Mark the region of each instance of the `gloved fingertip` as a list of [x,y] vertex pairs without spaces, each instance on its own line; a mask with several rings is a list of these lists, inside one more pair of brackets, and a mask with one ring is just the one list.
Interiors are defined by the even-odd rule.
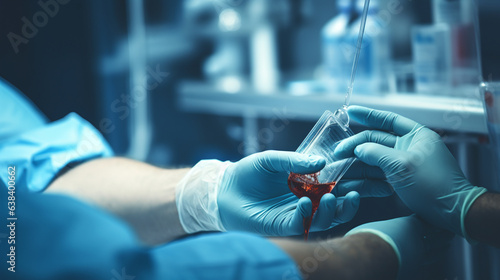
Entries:
[[310,216],[312,213],[312,201],[307,197],[303,197],[299,199],[297,207],[297,211],[299,211],[302,217],[307,218],[305,217],[310,217]]
[[346,196],[346,200],[348,200],[353,208],[358,208],[360,203],[360,195],[359,193],[355,191],[350,191]]
[[361,145],[359,146],[357,146],[354,150],[354,154],[357,156],[362,153],[362,149]]
[[365,158],[370,155],[370,150],[369,148],[375,145],[379,145],[378,144],[372,143],[364,143],[359,145],[355,148],[353,153],[355,157],[359,159],[364,162]]
[[359,208],[360,202],[360,194],[355,191],[351,191],[346,195],[342,205],[342,215],[341,213],[342,218],[341,219],[345,222],[349,221],[354,217],[357,212]]
[[329,193],[327,193],[322,197],[320,201],[320,205],[323,204],[324,204],[329,211],[331,211],[335,209],[337,204],[337,199],[333,194]]
[[326,159],[323,157],[316,155],[308,155],[308,160],[311,165],[315,168],[322,169],[326,164]]
[[326,164],[326,159],[320,156],[296,153],[293,157],[291,157],[292,161],[289,165],[289,171],[296,173],[303,174],[314,173],[320,171]]
[[360,106],[352,105],[348,107],[348,114],[350,118],[354,120],[359,122],[366,118],[369,114],[372,109],[366,107]]
[[342,202],[337,205],[335,222],[338,224],[339,223],[344,223],[350,221],[356,214],[359,208],[359,194],[358,194],[354,192],[350,192],[349,194],[345,196]]
[[325,160],[322,156],[314,155],[308,155],[309,160],[313,162],[320,162],[320,163],[325,161]]
[[347,108],[348,112],[348,113],[355,112],[355,111],[364,110],[368,109],[369,108],[357,105],[351,105]]
[[335,148],[333,154],[335,158],[340,160],[341,159],[347,158],[352,156],[352,149],[350,152],[348,148],[348,143],[345,139],[344,141],[341,141]]

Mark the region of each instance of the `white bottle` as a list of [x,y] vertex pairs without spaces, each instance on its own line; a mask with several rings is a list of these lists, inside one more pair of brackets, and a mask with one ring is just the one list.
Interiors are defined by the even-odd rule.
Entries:
[[350,57],[346,57],[345,50],[342,49],[346,43],[348,32],[348,27],[352,20],[353,10],[352,0],[337,0],[337,7],[339,14],[329,21],[323,28],[321,32],[322,44],[323,64],[325,71],[329,90],[336,92],[342,92],[346,90],[347,86],[347,81],[350,69],[347,62]]
[[[387,30],[382,18],[378,17],[379,8],[379,4],[377,0],[371,0],[368,12],[362,46],[359,59],[354,86],[354,92],[358,92],[368,94],[378,94],[387,89],[387,78],[390,50],[390,45]],[[359,17],[351,26],[349,30],[349,34],[348,45],[343,49],[349,49],[349,59],[351,66],[355,53],[362,17]],[[356,13],[362,16],[365,0],[358,0],[356,4]]]
[[412,46],[416,88],[418,93],[434,95],[447,95],[450,91],[452,79],[452,46],[449,26],[445,24],[433,24],[435,25],[417,26],[412,27]]
[[479,75],[479,67],[474,37],[475,33],[473,19],[474,12],[472,0],[433,0],[433,14],[434,24],[439,25],[444,25],[448,26],[450,35],[449,35],[451,42],[450,47],[447,51],[451,54],[452,65],[451,74],[451,86],[453,89],[449,90],[450,94],[456,96],[468,96],[473,97],[477,83],[477,78]]

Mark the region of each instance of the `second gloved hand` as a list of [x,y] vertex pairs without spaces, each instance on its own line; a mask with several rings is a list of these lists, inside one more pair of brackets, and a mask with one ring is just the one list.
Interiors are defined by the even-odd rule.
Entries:
[[335,154],[338,158],[342,158],[355,156],[360,160],[369,165],[378,167],[384,172],[385,176],[403,202],[413,211],[426,220],[436,226],[444,228],[462,236],[467,237],[464,224],[465,217],[473,202],[486,191],[486,189],[473,186],[465,177],[453,156],[435,132],[411,120],[390,112],[379,111],[357,106],[349,107],[349,116],[361,124],[384,131],[365,131],[347,139],[337,146]]
[[[287,180],[289,172],[302,174],[319,172],[325,165],[324,159],[293,152],[267,151],[249,156],[229,166],[225,172],[219,187],[217,199],[221,221],[226,230],[241,230],[269,236],[283,236],[298,235],[303,233],[303,218],[311,216],[312,202],[306,197],[299,199],[288,189]],[[319,231],[328,229],[336,225],[351,220],[357,212],[359,204],[359,194],[355,192],[348,192],[341,204],[333,194],[327,194],[322,197],[319,207],[312,221],[311,231]]]

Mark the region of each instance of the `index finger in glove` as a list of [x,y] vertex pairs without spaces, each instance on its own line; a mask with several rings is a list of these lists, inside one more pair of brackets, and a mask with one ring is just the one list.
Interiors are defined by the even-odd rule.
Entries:
[[379,129],[395,133],[396,135],[401,136],[406,134],[410,132],[415,126],[421,125],[412,120],[391,112],[376,110],[364,107],[358,106],[350,106],[348,109],[348,113],[351,118],[356,121],[362,124],[372,128]]
[[258,157],[258,161],[259,165],[267,171],[272,173],[287,172],[292,172],[300,174],[306,174],[315,173],[321,170],[325,166],[326,162],[324,158],[317,156],[303,154],[294,152],[276,151],[268,151],[253,155]]
[[354,157],[354,151],[356,147],[364,143],[371,142],[381,144],[385,146],[392,147],[396,144],[397,136],[386,132],[380,131],[367,130],[345,139],[341,142],[335,148],[334,152],[334,156],[338,159],[342,159],[350,157]]

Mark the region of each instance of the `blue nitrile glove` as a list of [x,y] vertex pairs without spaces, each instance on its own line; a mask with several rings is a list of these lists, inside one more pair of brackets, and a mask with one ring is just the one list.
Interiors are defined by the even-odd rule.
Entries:
[[414,274],[420,265],[435,261],[442,254],[454,235],[450,232],[436,228],[414,215],[383,221],[373,222],[361,225],[348,232],[345,236],[361,233],[371,233],[377,235],[389,244],[394,250],[399,262],[398,279],[407,279]]
[[437,133],[411,120],[390,112],[379,111],[357,106],[351,106],[348,111],[351,118],[361,124],[384,131],[364,131],[343,141],[335,150],[335,155],[340,158],[356,156],[360,160],[369,165],[379,167],[384,173],[388,181],[402,200],[409,208],[431,224],[448,230],[467,238],[464,224],[464,220],[469,209],[475,200],[486,191],[486,189],[473,186],[465,177],[457,163]]
[[[290,190],[287,184],[289,172],[302,174],[319,172],[324,166],[325,160],[318,157],[293,152],[267,151],[249,156],[229,166],[224,174],[218,194],[218,204],[221,221],[226,230],[243,230],[269,236],[282,236],[297,235],[303,233],[303,218],[311,216],[312,204],[309,198],[304,197],[299,200]],[[312,222],[311,231],[319,231],[328,229],[336,225],[351,220],[357,212],[359,204],[359,194],[355,192],[348,192],[341,204],[333,194],[327,194],[322,197],[320,204]]]
[[355,191],[359,193],[361,197],[384,197],[392,195],[394,191],[391,185],[387,181],[383,171],[378,167],[374,166],[370,166],[359,160],[355,160],[351,167],[347,171],[335,187],[332,192],[335,196],[343,196],[352,191]]

